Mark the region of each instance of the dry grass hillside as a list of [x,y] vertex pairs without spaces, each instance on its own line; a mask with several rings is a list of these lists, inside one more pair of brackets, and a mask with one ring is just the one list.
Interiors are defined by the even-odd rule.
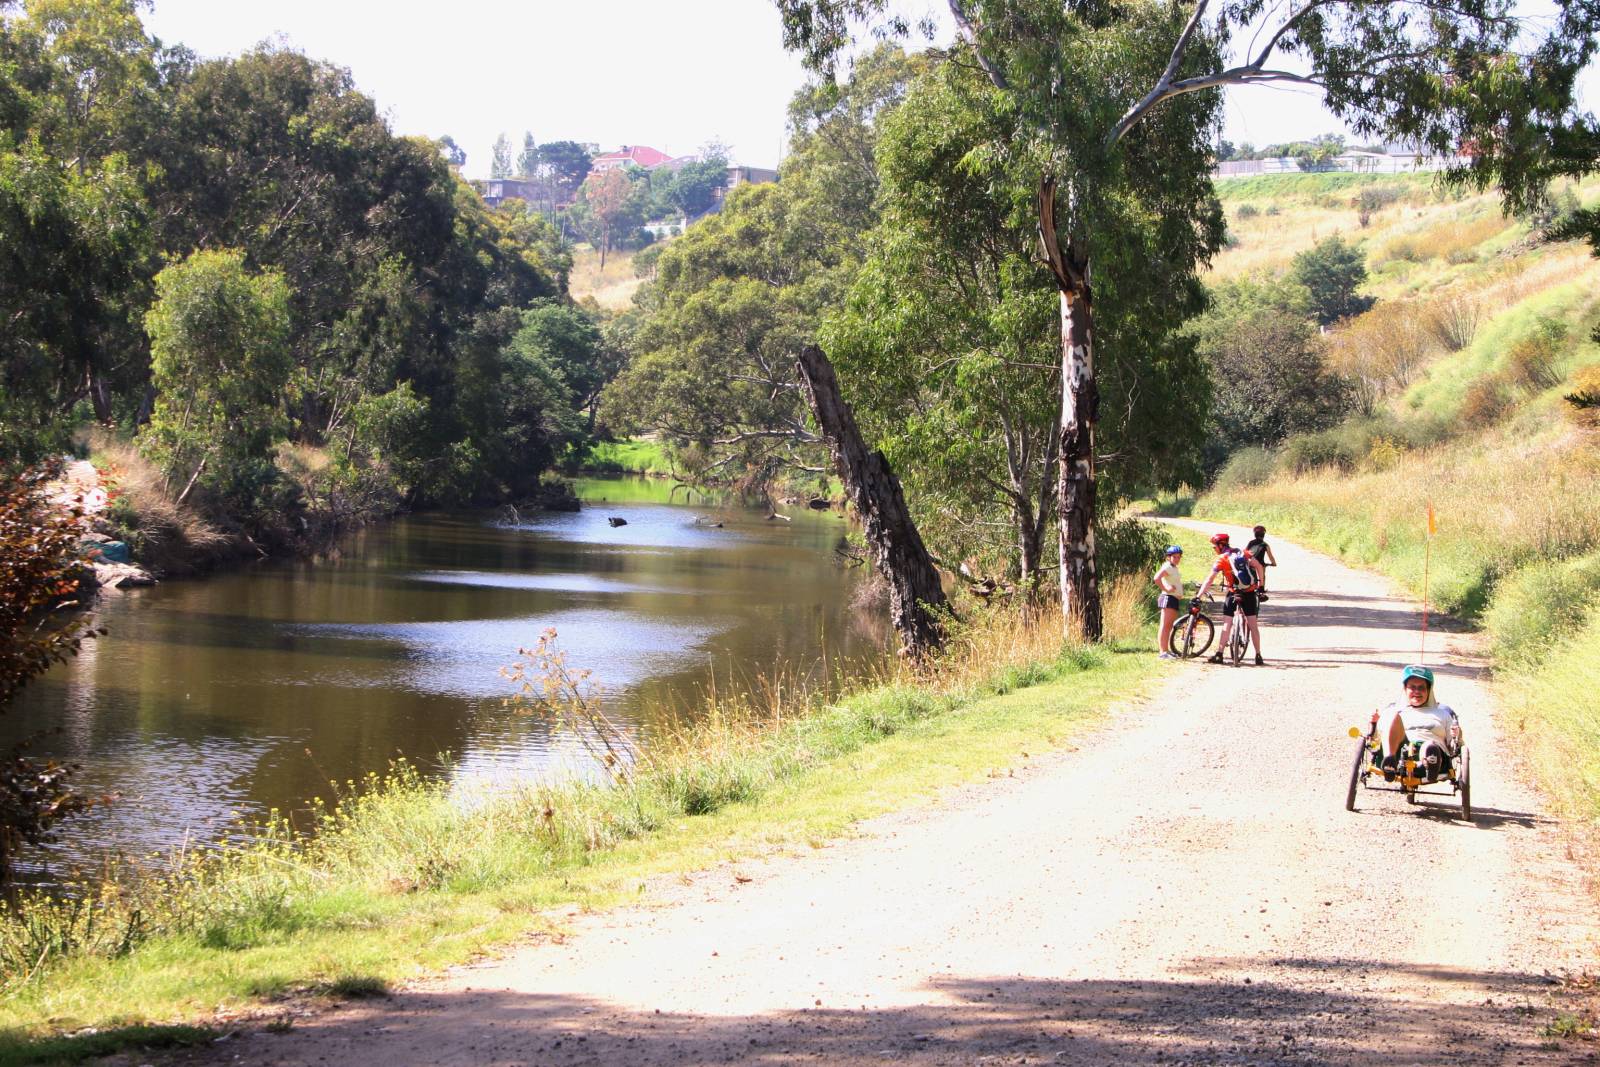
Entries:
[[569,282],[569,290],[573,299],[580,301],[591,296],[603,309],[616,311],[628,308],[643,280],[635,275],[633,262],[635,253],[627,251],[613,251],[607,255],[604,270],[600,269],[600,258],[598,252],[586,244],[575,246],[573,253],[573,265]]

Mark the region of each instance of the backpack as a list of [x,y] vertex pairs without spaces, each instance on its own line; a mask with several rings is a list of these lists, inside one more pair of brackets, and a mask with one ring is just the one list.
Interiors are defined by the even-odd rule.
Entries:
[[1253,558],[1244,550],[1234,549],[1227,557],[1236,579],[1236,591],[1254,591],[1259,588],[1260,582]]

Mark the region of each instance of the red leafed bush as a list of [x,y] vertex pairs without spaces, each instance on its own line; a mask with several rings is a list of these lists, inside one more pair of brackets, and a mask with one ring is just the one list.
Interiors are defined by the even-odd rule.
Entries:
[[[82,612],[78,599],[80,566],[75,558],[82,512],[46,496],[49,470],[0,470],[0,714],[7,710],[20,689],[51,666],[76,654],[83,641],[99,634]],[[89,801],[73,791],[68,780],[75,767],[28,758],[28,741],[0,754],[0,879],[21,845],[48,842],[50,828],[60,819],[87,808]]]

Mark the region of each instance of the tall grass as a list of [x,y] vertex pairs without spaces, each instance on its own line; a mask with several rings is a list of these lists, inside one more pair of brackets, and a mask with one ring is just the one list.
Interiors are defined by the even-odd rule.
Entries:
[[573,299],[593,298],[601,307],[610,310],[623,310],[631,305],[634,295],[645,281],[636,274],[633,265],[634,251],[614,250],[608,254],[602,271],[598,251],[586,246],[580,246],[573,251],[573,265],[569,276],[568,289]]
[[1489,636],[1496,667],[1504,673],[1528,672],[1539,668],[1553,648],[1569,640],[1585,626],[1600,598],[1600,552],[1569,558],[1541,559],[1526,565],[1500,584],[1485,615],[1485,629]]
[[1486,246],[1513,224],[1497,211],[1490,211],[1464,221],[1458,216],[1413,232],[1403,233],[1390,239],[1373,257],[1373,265],[1378,268],[1391,261],[1398,260],[1414,263],[1434,259],[1455,263],[1472,261],[1489,250]]
[[[1479,327],[1471,344],[1458,352],[1435,361],[1427,377],[1405,393],[1404,402],[1411,409],[1440,419],[1457,415],[1475,386],[1506,370],[1508,357],[1520,343],[1536,336],[1550,321],[1571,325],[1575,337],[1584,333],[1593,289],[1588,280],[1573,281],[1570,270],[1558,283],[1554,277],[1546,278],[1541,270],[1541,278],[1553,284],[1541,285],[1538,279],[1518,285],[1484,289],[1484,296],[1502,310]],[[1600,277],[1600,271],[1592,261],[1583,264],[1584,273]],[[1528,290],[1513,303],[1504,303],[1517,294],[1514,290]],[[1575,344],[1569,349],[1575,358],[1582,349]]]
[[1529,561],[1580,556],[1600,547],[1600,452],[1566,431],[1538,438],[1510,428],[1482,438],[1410,452],[1388,469],[1351,470],[1316,468],[1248,488],[1221,484],[1202,504],[1203,513],[1244,518],[1259,516],[1289,537],[1300,536],[1364,565],[1379,565],[1415,591],[1421,592],[1426,503],[1434,504],[1440,531],[1433,544],[1430,582],[1434,602],[1446,611],[1473,619],[1482,614],[1496,581]]
[[182,570],[227,556],[237,548],[236,542],[186,503],[181,504],[156,467],[146,460],[132,443],[100,428],[89,431],[88,443],[91,462],[95,465],[112,500],[108,517],[130,535],[135,556],[148,565],[164,571]]
[[[1593,831],[1600,831],[1600,716],[1595,697],[1596,678],[1600,676],[1600,615],[1590,610],[1582,624],[1559,637],[1540,640],[1544,651],[1530,662],[1503,670],[1497,677],[1497,689],[1515,735],[1522,741],[1541,780],[1566,816]],[[1593,586],[1588,604],[1594,603]]]

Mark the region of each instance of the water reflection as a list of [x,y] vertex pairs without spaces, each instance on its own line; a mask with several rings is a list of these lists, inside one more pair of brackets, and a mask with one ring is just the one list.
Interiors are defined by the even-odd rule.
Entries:
[[0,741],[59,725],[39,751],[83,763],[86,788],[121,794],[120,802],[68,824],[56,861],[87,862],[105,847],[137,852],[217,837],[237,814],[300,810],[332,781],[359,778],[403,754],[426,768],[478,781],[539,772],[581,755],[538,723],[503,706],[511,685],[498,671],[553,626],[572,666],[587,668],[605,685],[611,711],[646,738],[660,706],[691,707],[711,675],[753,677],[784,664],[821,675],[878,657],[885,636],[877,626],[862,627],[847,607],[856,577],[832,558],[844,526],[836,516],[798,513],[792,523],[767,522],[762,512],[668,502],[661,483],[590,480],[580,490],[595,503],[577,514],[420,516],[358,533],[321,561],[273,564],[200,582],[174,583],[105,599],[99,617],[110,633],[26,690],[18,707],[0,720]]

